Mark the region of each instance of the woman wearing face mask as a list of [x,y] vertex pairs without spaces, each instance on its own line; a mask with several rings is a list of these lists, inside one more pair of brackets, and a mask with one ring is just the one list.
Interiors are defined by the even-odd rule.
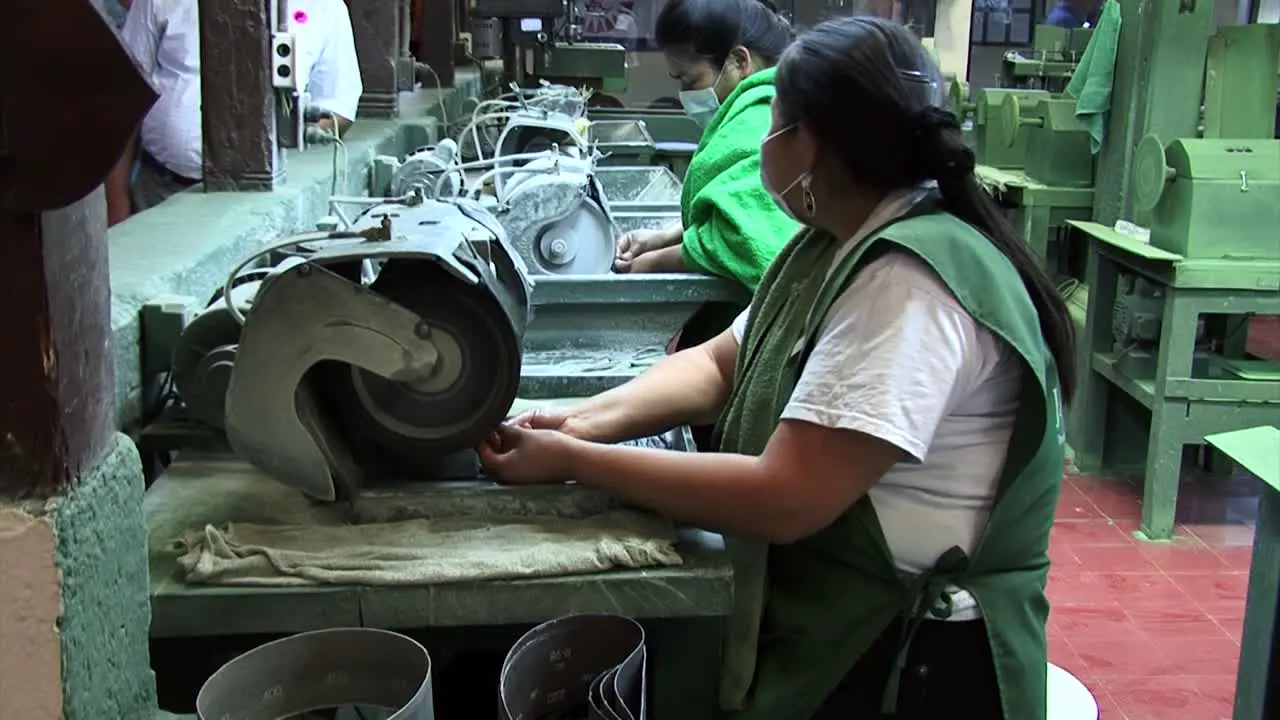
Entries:
[[[730,330],[700,346],[669,356],[636,379],[556,416],[531,414],[499,429],[479,452],[489,471],[509,483],[581,482],[687,523],[725,532],[735,569],[735,608],[722,677],[722,702],[737,720],[916,719],[948,717],[959,709],[971,720],[1042,720],[1046,715],[1046,552],[1063,466],[1063,407],[1073,388],[1073,336],[1065,305],[1024,244],[979,186],[956,117],[938,107],[937,72],[923,47],[906,28],[877,18],[853,17],[826,22],[799,38],[778,63],[772,129],[761,150],[764,180],[806,225],[772,264],[749,309]],[[718,453],[682,453],[605,444],[717,418]]]
[[[705,128],[684,180],[682,199],[682,225],[659,231],[633,231],[619,239],[615,269],[619,272],[697,272],[735,279],[752,291],[774,257],[799,226],[772,201],[758,178],[760,141],[769,129],[775,62],[792,38],[791,27],[768,0],[668,0],[656,20],[655,36],[664,53],[671,77],[681,84],[680,98],[686,113]],[[701,340],[708,338],[728,325],[728,318]]]

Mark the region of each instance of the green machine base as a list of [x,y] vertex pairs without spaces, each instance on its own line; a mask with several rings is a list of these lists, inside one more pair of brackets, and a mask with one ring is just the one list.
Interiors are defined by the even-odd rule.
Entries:
[[1072,221],[1087,221],[1092,215],[1094,192],[1091,187],[1069,187],[1045,185],[1030,178],[1025,172],[1004,170],[979,165],[977,172],[979,179],[1005,210],[1011,223],[1022,235],[1032,250],[1046,268],[1052,270],[1062,267],[1065,248],[1055,247],[1054,240],[1061,235],[1058,231]]
[[[1081,382],[1074,405],[1069,438],[1081,471],[1093,472],[1141,463],[1145,469],[1141,531],[1152,541],[1172,538],[1184,446],[1202,444],[1204,436],[1272,422],[1280,415],[1280,382],[1273,373],[1277,364],[1245,358],[1242,351],[1232,352],[1231,331],[1215,353],[1198,352],[1202,316],[1246,317],[1250,314],[1280,314],[1280,259],[1244,261],[1218,258],[1190,258],[1156,247],[1156,236],[1150,245],[1098,224],[1072,221],[1090,241],[1087,280],[1090,292],[1085,335],[1080,341]],[[1148,310],[1127,322],[1147,325],[1147,332],[1159,337],[1144,353],[1127,344],[1118,348],[1115,333],[1122,275],[1139,278],[1158,291],[1148,298]]]

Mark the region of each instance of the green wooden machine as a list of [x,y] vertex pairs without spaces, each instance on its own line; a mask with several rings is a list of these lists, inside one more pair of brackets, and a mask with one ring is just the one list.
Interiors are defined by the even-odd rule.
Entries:
[[1058,94],[1064,89],[1094,33],[1089,29],[1065,29],[1041,24],[1035,31],[1032,50],[1007,52],[1002,64],[1002,87],[978,89],[970,101],[967,84],[953,80],[948,87],[951,109],[962,119],[973,118],[969,138],[975,150],[980,179],[1008,211],[1011,219],[1049,269],[1067,271],[1065,257],[1051,241],[1066,235],[1062,230],[1068,220],[1085,220],[1093,215],[1093,156],[1086,127],[1075,118],[1075,100]]
[[[1020,122],[1024,113],[1029,113],[1037,103],[1052,96],[1047,91],[1030,89],[984,88],[979,90],[973,104],[974,146],[977,161],[982,165],[1003,170],[1019,171],[1025,168],[1029,133],[1024,131],[1025,126]],[[1006,98],[1014,98],[1014,116],[1010,117],[1001,112]]]
[[1089,28],[1070,29],[1044,24],[1037,26],[1033,33],[1033,45],[1030,51],[1009,51],[1003,58],[1001,72],[1001,85],[1007,88],[1037,88],[1055,92],[1063,92],[1093,35],[1093,30]]
[[1062,255],[1051,244],[1067,220],[1091,218],[1093,202],[1093,160],[1087,128],[1075,118],[1075,101],[1040,89],[1012,88],[981,88],[970,103],[965,98],[966,87],[959,82],[951,84],[950,97],[952,110],[962,117],[972,116],[971,141],[975,150],[979,177],[1009,214],[1011,220],[1048,267],[1056,270],[1064,266]]
[[1274,421],[1280,414],[1280,363],[1248,357],[1243,350],[1248,314],[1280,314],[1280,147],[1280,140],[1181,139],[1167,145],[1150,135],[1139,144],[1134,163],[1135,204],[1151,217],[1149,243],[1094,223],[1072,222],[1090,237],[1088,284],[1091,290],[1083,352],[1082,388],[1077,398],[1071,441],[1081,471],[1123,466],[1143,458],[1130,452],[1144,446],[1135,435],[1147,434],[1142,531],[1149,539],[1171,539],[1184,445],[1200,444],[1205,435]]
[[987,177],[999,177],[1002,188],[998,198],[1010,209],[1011,219],[1022,231],[1027,242],[1049,269],[1065,269],[1065,258],[1061,248],[1050,248],[1051,241],[1067,221],[1091,218],[1093,201],[1093,160],[1088,129],[1075,115],[1074,99],[1048,96],[1022,96],[1023,91],[1005,91],[994,117],[988,117],[988,135],[994,135],[1001,150],[1012,154],[1021,149],[1021,168],[1017,170],[999,168],[1000,175],[986,173]]
[[1273,140],[1273,111],[1269,107],[1280,57],[1280,25],[1223,26],[1206,44],[1201,136],[1167,142],[1152,134],[1138,142],[1131,163],[1130,192],[1136,220],[1150,228],[1149,242],[1099,224],[1072,222],[1088,236],[1087,282],[1090,298],[1085,334],[1081,339],[1081,391],[1074,408],[1070,437],[1079,468],[1085,471],[1145,466],[1142,531],[1150,540],[1171,538],[1184,446],[1202,444],[1204,436],[1273,421],[1280,413],[1280,364],[1250,357],[1244,352],[1249,314],[1280,314],[1280,141]]

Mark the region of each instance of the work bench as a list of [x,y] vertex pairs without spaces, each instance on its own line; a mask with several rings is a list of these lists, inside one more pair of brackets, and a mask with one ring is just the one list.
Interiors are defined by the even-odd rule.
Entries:
[[[174,542],[187,531],[230,523],[292,524],[344,522],[344,506],[316,504],[298,492],[273,481],[231,454],[185,452],[149,489],[143,504],[148,526],[153,641],[183,639],[196,648],[201,640],[225,636],[277,636],[331,627],[376,627],[413,635],[429,649],[439,668],[457,651],[504,653],[528,627],[556,617],[581,612],[615,613],[636,618],[647,628],[653,718],[703,718],[715,708],[722,625],[732,606],[733,572],[719,536],[700,531],[682,531],[678,548],[683,565],[545,578],[408,587],[337,586],[269,587],[195,586],[184,582]],[[439,682],[437,695],[448,695],[450,685]]]

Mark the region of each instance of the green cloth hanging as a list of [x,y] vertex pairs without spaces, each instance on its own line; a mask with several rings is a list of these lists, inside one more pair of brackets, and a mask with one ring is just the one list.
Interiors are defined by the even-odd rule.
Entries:
[[1071,80],[1066,89],[1067,94],[1076,100],[1075,116],[1084,122],[1089,128],[1092,153],[1097,154],[1100,150],[1105,134],[1114,81],[1115,67],[1121,27],[1121,9],[1118,0],[1107,0],[1103,8],[1091,39]]

